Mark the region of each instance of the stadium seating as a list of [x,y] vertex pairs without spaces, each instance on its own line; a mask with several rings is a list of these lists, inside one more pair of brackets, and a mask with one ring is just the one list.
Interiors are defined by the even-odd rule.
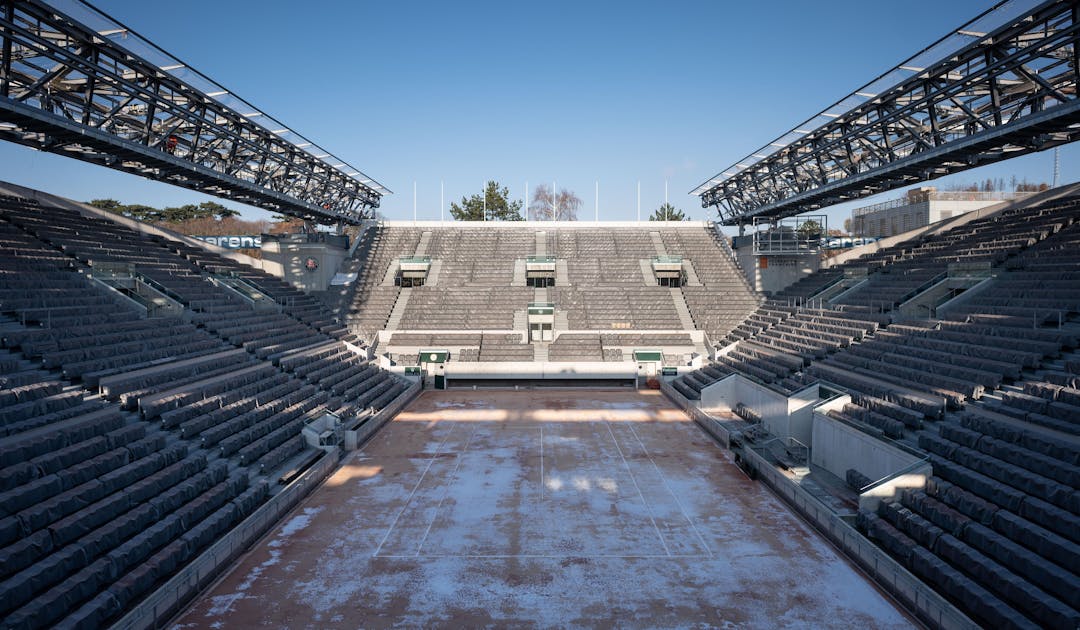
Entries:
[[342,300],[349,303],[346,321],[362,338],[369,342],[384,328],[398,298],[399,288],[392,284],[388,286],[383,285],[388,269],[400,257],[413,255],[421,237],[421,230],[410,228],[371,227],[367,231],[372,241],[364,248],[358,247],[347,268],[356,272],[359,276],[351,285],[351,290],[343,293]]
[[[0,613],[4,627],[101,626],[140,599],[262,504],[270,494],[275,471],[293,461],[312,462],[300,432],[305,423],[327,412],[358,419],[387,405],[405,389],[405,384],[346,347],[342,341],[354,341],[328,308],[260,271],[174,240],[144,237],[116,223],[7,196],[0,200],[0,387]],[[93,280],[94,272],[122,268],[184,307],[183,316],[149,317],[136,301]],[[210,280],[222,274],[245,280],[275,302],[271,310],[258,310],[242,296]]]
[[[882,439],[899,441],[928,453],[934,474],[924,491],[904,490],[899,500],[859,514],[859,528],[889,554],[979,623],[992,627],[1076,627],[1079,620],[1080,525],[1080,363],[1077,359],[1080,262],[1080,208],[1075,198],[1067,197],[978,219],[938,235],[894,245],[805,278],[766,301],[724,339],[717,363],[674,380],[673,387],[689,399],[698,399],[703,388],[733,371],[785,394],[820,379],[849,392],[852,402],[827,414]],[[950,263],[988,261],[994,278],[978,292],[962,298],[939,318],[912,318],[893,309],[947,273]],[[831,302],[812,298],[844,277],[846,267],[869,266],[869,279]],[[847,477],[857,490],[872,481],[853,469]]]
[[[495,334],[524,331],[524,312],[531,301],[555,303],[557,333],[595,334],[599,331],[680,331],[691,325],[678,311],[684,304],[695,327],[723,337],[760,303],[740,274],[727,243],[702,226],[643,230],[639,228],[537,227],[502,224],[490,227],[444,227],[420,228],[388,226],[366,229],[362,237],[371,240],[367,280],[361,274],[352,309],[370,318],[365,325],[353,317],[351,327],[369,341],[395,311],[391,346],[457,348],[451,360],[503,357],[519,361],[526,351],[481,352],[477,343],[460,343],[451,331],[470,330]],[[585,356],[611,361],[626,357],[625,348],[638,344],[662,348],[669,344],[684,346],[673,353],[673,361],[684,362],[681,353],[697,345],[686,337],[657,336],[626,343],[604,343],[602,348],[576,354],[570,350],[570,336],[546,355],[551,360],[583,360]],[[398,304],[400,289],[387,286],[393,257],[428,256],[433,260],[427,283],[409,290],[404,305]],[[693,281],[680,290],[658,286],[652,276],[651,259],[666,254],[684,257]],[[559,282],[554,287],[535,289],[525,286],[524,259],[539,252],[557,258]],[[394,350],[395,360],[408,361],[413,350]],[[423,338],[424,344],[409,336],[426,331],[442,331]]]

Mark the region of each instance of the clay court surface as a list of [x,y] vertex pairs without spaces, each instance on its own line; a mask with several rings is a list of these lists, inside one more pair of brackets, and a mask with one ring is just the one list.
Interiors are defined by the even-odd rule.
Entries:
[[732,627],[877,628],[912,627],[908,619],[761,484],[748,480],[701,430],[657,392],[565,391],[468,391],[426,392],[370,441],[288,516],[177,622],[182,628],[575,627]]

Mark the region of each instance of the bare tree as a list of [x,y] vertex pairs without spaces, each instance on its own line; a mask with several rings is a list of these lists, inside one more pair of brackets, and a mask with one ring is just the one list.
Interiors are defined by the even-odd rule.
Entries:
[[578,212],[582,205],[581,199],[572,192],[564,188],[555,195],[552,187],[541,185],[535,189],[528,211],[530,220],[536,220],[543,221],[547,220],[576,221]]

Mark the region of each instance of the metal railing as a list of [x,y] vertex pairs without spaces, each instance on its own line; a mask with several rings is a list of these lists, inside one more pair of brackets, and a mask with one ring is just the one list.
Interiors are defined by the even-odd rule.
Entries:
[[925,465],[930,465],[931,460],[928,454],[921,459],[905,466],[898,470],[884,476],[877,480],[873,481],[862,487],[858,491],[860,494],[877,487],[898,477],[911,472]]

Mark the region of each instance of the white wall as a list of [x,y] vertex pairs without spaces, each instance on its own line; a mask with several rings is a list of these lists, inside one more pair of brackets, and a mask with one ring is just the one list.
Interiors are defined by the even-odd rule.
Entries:
[[638,373],[637,363],[629,362],[616,363],[612,362],[463,362],[451,361],[445,364],[445,376],[449,379],[618,379],[635,379]]
[[749,284],[755,291],[773,293],[780,291],[807,275],[816,272],[822,264],[820,254],[808,254],[796,256],[766,256],[768,267],[761,268],[761,256],[754,254],[752,239],[746,238],[746,244],[734,250],[738,261]]
[[701,408],[733,411],[740,402],[761,415],[763,424],[769,433],[782,439],[793,438],[806,445],[811,447],[813,415],[813,408],[819,401],[817,385],[811,386],[789,397],[737,374],[733,374],[704,388],[701,393]]
[[813,434],[812,463],[825,469],[843,480],[848,469],[854,468],[874,481],[893,474],[920,461],[919,457],[890,445],[866,433],[819,412],[814,414],[813,425]]

